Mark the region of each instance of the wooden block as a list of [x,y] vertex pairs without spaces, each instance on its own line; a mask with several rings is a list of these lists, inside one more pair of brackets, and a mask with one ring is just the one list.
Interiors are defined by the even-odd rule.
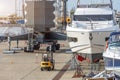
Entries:
[[105,80],[105,78],[88,78],[90,79],[85,79],[88,80]]

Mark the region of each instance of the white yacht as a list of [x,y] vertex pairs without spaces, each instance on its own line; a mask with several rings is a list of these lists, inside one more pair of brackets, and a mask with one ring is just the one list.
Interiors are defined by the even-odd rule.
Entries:
[[87,59],[92,62],[95,62],[101,58],[102,58],[102,54],[104,50],[105,40],[110,34],[110,33],[114,31],[118,31],[119,30],[119,26],[116,23],[115,19],[115,15],[114,11],[111,7],[111,4],[92,4],[88,5],[79,5],[79,6],[75,11],[73,16],[72,23],[67,25],[67,28],[66,28],[69,44],[70,47],[73,53],[79,53],[79,54]]
[[103,56],[105,65],[105,69],[108,70],[120,70],[120,32],[112,32],[110,35],[108,42],[108,48],[107,48],[105,52],[104,50]]

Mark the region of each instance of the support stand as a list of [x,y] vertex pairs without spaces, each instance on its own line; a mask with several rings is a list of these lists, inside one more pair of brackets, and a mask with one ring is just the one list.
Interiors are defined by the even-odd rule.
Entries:
[[8,48],[9,46],[8,50],[4,50],[3,53],[7,54],[11,54],[16,52],[13,50],[11,50],[11,40],[9,35],[8,37]]
[[17,51],[24,50],[18,46],[19,44],[19,40],[15,41],[17,42],[17,46],[11,49],[12,50]]
[[80,66],[80,64],[76,59],[76,55],[78,54],[74,53],[73,52],[73,57],[71,63],[71,68],[75,69],[75,73],[72,78],[75,78],[84,77],[83,71],[82,70]]

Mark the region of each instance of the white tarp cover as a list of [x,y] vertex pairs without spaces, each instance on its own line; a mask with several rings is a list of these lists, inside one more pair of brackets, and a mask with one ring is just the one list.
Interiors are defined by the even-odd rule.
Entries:
[[28,33],[29,32],[27,28],[21,27],[0,27],[0,36],[12,36],[10,37],[14,36],[23,35]]

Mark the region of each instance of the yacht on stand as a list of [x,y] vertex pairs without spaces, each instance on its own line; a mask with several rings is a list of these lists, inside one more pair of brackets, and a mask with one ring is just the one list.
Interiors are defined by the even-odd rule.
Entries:
[[104,51],[105,39],[109,36],[111,32],[120,30],[119,29],[119,27],[116,23],[115,18],[115,13],[112,7],[112,3],[108,4],[86,4],[88,5],[82,4],[78,5],[78,6],[75,11],[73,16],[72,23],[67,25],[67,28],[66,28],[69,44],[70,47],[73,53],[77,53],[81,55],[83,57],[91,62],[95,62],[102,58],[102,54]]
[[[106,42],[106,46],[107,46],[105,51],[103,53],[103,57],[105,66],[105,70],[99,73],[92,77],[92,79],[94,79],[98,80],[100,78],[104,78],[106,80],[120,80],[120,32],[112,32],[109,37],[108,41]],[[109,71],[109,73],[106,72]]]
[[108,42],[108,47],[104,53],[103,54],[104,61],[105,65],[105,69],[108,70],[118,70],[119,69],[120,71],[120,32],[113,32],[112,34],[111,32]]

